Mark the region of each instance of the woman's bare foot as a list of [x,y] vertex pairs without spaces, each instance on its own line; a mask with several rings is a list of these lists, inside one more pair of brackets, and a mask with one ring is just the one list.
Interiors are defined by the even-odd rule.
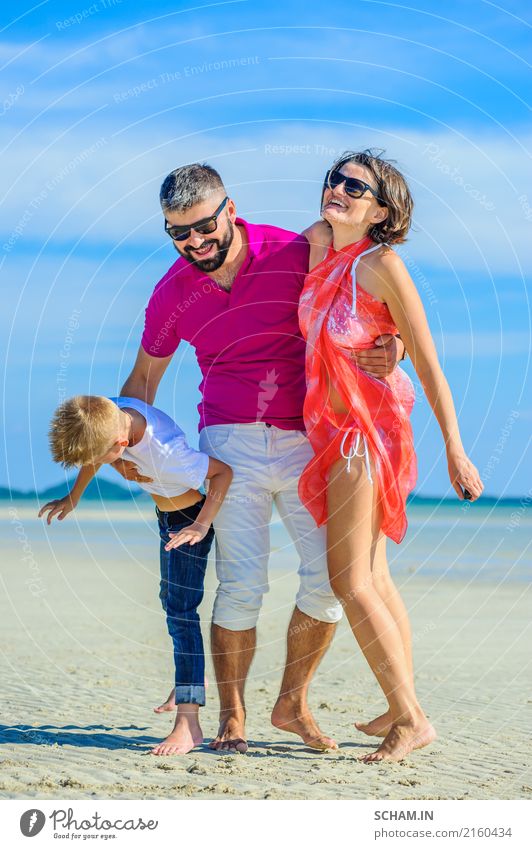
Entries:
[[177,712],[174,728],[167,738],[151,750],[151,754],[158,755],[182,755],[186,754],[203,742],[203,734],[199,722],[198,705],[180,705]]
[[399,761],[416,749],[426,746],[435,740],[437,735],[432,725],[431,725],[426,718],[418,720],[410,720],[394,724],[377,750],[359,759],[366,763],[371,763],[384,760]]
[[164,712],[176,710],[175,695],[175,688],[172,689],[166,701],[159,706],[154,708],[154,712],[159,714]]
[[336,741],[322,733],[311,714],[307,706],[282,697],[279,697],[271,716],[271,723],[278,729],[299,735],[308,746],[321,751],[325,751],[338,748]]
[[368,723],[355,722],[355,727],[360,731],[369,736],[385,737],[391,729],[393,724],[390,711],[389,710]]
[[243,754],[247,752],[248,748],[245,732],[245,712],[240,710],[220,718],[220,723],[217,737],[209,744],[209,747],[218,751],[231,752],[237,752]]

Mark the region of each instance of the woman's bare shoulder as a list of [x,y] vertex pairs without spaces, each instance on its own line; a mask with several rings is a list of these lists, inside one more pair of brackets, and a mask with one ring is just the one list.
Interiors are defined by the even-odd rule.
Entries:
[[364,258],[367,263],[367,267],[380,274],[384,274],[387,276],[395,276],[399,270],[405,268],[404,262],[397,252],[389,244],[383,244],[380,249]]
[[405,264],[400,255],[390,245],[383,245],[381,250],[375,252],[367,257],[368,263],[367,267],[371,273],[372,283],[380,299],[386,301],[391,291],[398,292],[410,287],[411,279]]

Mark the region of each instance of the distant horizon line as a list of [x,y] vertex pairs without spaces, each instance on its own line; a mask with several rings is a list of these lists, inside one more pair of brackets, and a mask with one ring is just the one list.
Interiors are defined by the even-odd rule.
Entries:
[[[105,500],[112,501],[119,501],[129,498],[136,499],[145,497],[149,498],[150,494],[134,484],[134,488],[125,486],[105,479],[93,480],[92,493],[86,492],[81,500],[86,501],[95,501],[94,489],[105,490]],[[32,489],[25,490],[0,484],[0,502],[7,502],[19,499],[26,500],[51,495],[53,491],[65,487],[65,484],[53,484],[38,490]],[[481,497],[480,501],[484,502],[514,504],[520,504],[524,501],[532,504],[532,497],[529,492],[521,495],[502,496],[494,495],[486,495]],[[408,500],[413,500],[423,502],[455,502],[455,497],[434,494],[430,495],[421,494],[415,491],[408,496]],[[71,481],[66,481],[67,486]]]

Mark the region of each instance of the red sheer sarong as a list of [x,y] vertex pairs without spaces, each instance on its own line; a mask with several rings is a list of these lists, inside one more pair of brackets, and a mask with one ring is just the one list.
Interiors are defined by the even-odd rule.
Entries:
[[[362,240],[337,252],[332,251],[306,278],[299,305],[299,323],[306,342],[306,369],[307,393],[304,405],[305,426],[315,455],[303,471],[299,484],[300,498],[320,526],[327,521],[327,488],[330,468],[343,454],[343,441],[363,441],[372,458],[383,514],[381,530],[392,540],[400,543],[407,529],[405,509],[407,495],[414,487],[417,476],[417,466],[409,417],[414,401],[414,390],[408,375],[397,367],[387,379],[375,378],[358,368],[349,355],[352,350],[374,347],[375,338],[386,333],[396,334],[397,330],[387,307],[352,282],[351,270],[355,260],[375,245],[367,236]],[[335,413],[329,398],[329,382],[337,391],[349,413]]]

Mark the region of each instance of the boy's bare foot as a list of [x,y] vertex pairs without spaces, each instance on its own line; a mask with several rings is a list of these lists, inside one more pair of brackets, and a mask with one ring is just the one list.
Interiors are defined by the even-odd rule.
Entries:
[[391,729],[393,724],[390,711],[387,711],[368,723],[355,722],[355,728],[369,736],[385,737]]
[[377,750],[359,759],[366,763],[371,763],[384,760],[399,761],[416,749],[426,746],[435,740],[437,736],[435,730],[426,718],[418,720],[410,720],[394,724]]
[[[158,755],[182,755],[186,754],[203,742],[203,734],[199,722],[197,706],[191,705],[184,706],[180,704],[176,718],[174,728],[167,738],[151,750],[151,754]],[[188,711],[182,709],[188,707]]]
[[321,751],[325,751],[338,748],[336,741],[322,733],[311,714],[307,706],[281,696],[274,707],[271,717],[272,724],[278,729],[299,735],[308,746]]
[[175,696],[175,688],[172,689],[166,701],[159,706],[154,708],[154,713],[161,713],[169,711],[172,711],[176,709]]
[[221,718],[217,737],[209,744],[209,747],[218,751],[225,751],[243,753],[247,752],[248,748],[245,732],[245,713],[242,711],[235,711],[234,713],[222,718]]
[[[154,713],[161,713],[169,711],[172,711],[176,709],[175,696],[175,686],[171,691],[166,701],[158,707],[154,708]],[[208,685],[209,686],[207,677],[205,675],[205,689],[208,689]]]

